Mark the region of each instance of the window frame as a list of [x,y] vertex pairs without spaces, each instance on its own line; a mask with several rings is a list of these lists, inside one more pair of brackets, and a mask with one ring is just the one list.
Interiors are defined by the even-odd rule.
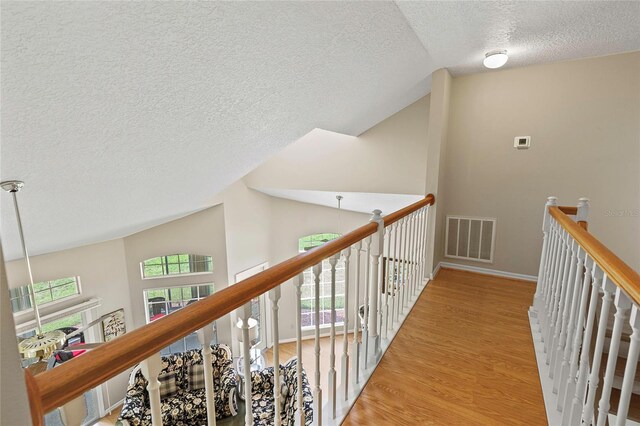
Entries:
[[[207,255],[201,255],[189,253],[174,253],[172,254],[162,255],[153,257],[140,261],[139,263],[141,279],[145,280],[162,279],[180,277],[204,275],[213,274],[213,256]],[[169,273],[160,275],[150,276],[145,276],[145,266],[155,266],[153,265],[145,265],[146,262],[156,259],[165,259],[164,263],[161,262],[158,266],[162,266],[164,271],[164,269],[168,270],[168,265],[178,265],[180,271],[180,265],[188,263],[179,261],[176,263],[169,263],[167,258],[173,256],[178,256],[178,258],[185,255],[190,256],[201,256],[207,258],[211,266],[211,271],[187,272],[181,273],[181,272],[170,274]]]
[[[82,296],[82,286],[80,276],[72,276],[49,280],[45,280],[34,283],[34,299],[36,294],[48,291],[51,296],[52,300],[44,303],[37,303],[38,308],[42,308],[44,307],[49,308],[73,300]],[[13,312],[13,301],[26,297],[31,305],[31,297],[29,289],[29,285],[24,285],[9,289],[9,301],[14,317],[24,315],[35,311],[33,306],[17,311]],[[64,279],[73,279],[76,285],[77,292],[73,294],[56,299],[53,299],[53,293],[51,285],[51,282]],[[16,290],[18,289],[26,289],[26,295],[11,297],[11,290]],[[44,290],[35,291],[35,286],[43,283],[49,283],[48,288]],[[72,283],[71,281],[61,285],[59,287]]]
[[[322,245],[325,243],[317,244],[313,244],[314,240],[313,237],[323,235],[332,235],[334,239],[339,238],[342,234],[331,232],[322,232],[304,236],[299,239],[298,244],[298,249],[300,253],[304,253],[307,248],[314,248]],[[329,290],[329,295],[323,294],[324,287],[331,284],[330,279],[326,282],[322,279],[328,270],[330,275],[330,265],[327,258],[322,260],[323,269],[320,274],[320,299],[321,305],[323,300],[328,300],[330,305],[331,295]],[[311,280],[311,284],[305,284],[304,277],[301,286],[301,295],[300,300],[301,306],[303,301],[311,301],[312,306],[315,302],[315,295],[308,297],[302,297],[303,287],[311,288],[315,292],[314,285],[313,267],[306,269],[303,273],[303,277],[310,273]],[[345,266],[344,261],[338,260],[336,267],[336,275],[339,270],[344,270]],[[315,330],[316,324],[305,326],[301,326],[301,331]],[[313,245],[304,248],[302,240],[310,238]],[[318,328],[326,329],[331,327],[331,322],[325,323],[321,322]],[[343,289],[346,289],[346,280],[340,280],[336,279],[336,287],[339,283],[343,283]],[[336,300],[339,297],[346,298],[345,290],[341,293],[336,292]],[[340,327],[344,326],[344,321],[340,322],[336,321],[335,326]],[[316,319],[312,315],[312,322]],[[336,307],[336,311],[340,310]],[[344,310],[344,307],[340,309]],[[313,308],[311,308],[313,313]]]
[[[170,300],[166,300],[162,302],[149,302],[149,293],[153,291],[166,291],[165,295],[169,296],[171,290],[179,290],[182,298],[177,302],[181,303],[201,300],[216,293],[215,283],[212,281],[210,282],[187,284],[179,284],[155,288],[149,288],[143,289],[143,300],[145,312],[146,325],[152,322],[150,314],[150,309],[152,305],[159,305],[164,304],[168,312]],[[189,350],[186,340],[197,332],[194,332],[177,340],[161,350],[161,354],[165,355],[175,353],[183,352]],[[184,290],[189,289],[197,286],[198,296],[194,298],[184,299]],[[185,350],[176,352],[171,352],[170,347],[181,341]],[[217,321],[212,321],[214,337],[213,341],[218,342],[218,334]],[[210,293],[202,296],[200,294],[202,286],[210,286]],[[163,315],[168,316],[172,313],[180,310],[188,305],[185,305]]]

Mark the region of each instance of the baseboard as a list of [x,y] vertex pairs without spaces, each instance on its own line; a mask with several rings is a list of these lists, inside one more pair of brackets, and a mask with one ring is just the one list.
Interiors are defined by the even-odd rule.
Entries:
[[430,281],[434,280],[437,276],[441,269],[441,263],[438,263],[434,270],[433,271],[430,278],[427,280]]
[[490,275],[520,280],[537,282],[537,276],[522,274],[515,273],[491,269],[467,265],[465,265],[447,262],[440,262],[434,271],[436,273],[442,268],[446,268],[466,271],[479,273],[481,274]]

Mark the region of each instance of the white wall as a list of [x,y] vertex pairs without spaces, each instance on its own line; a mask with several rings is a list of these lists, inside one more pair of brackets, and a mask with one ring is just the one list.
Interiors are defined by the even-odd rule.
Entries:
[[[636,270],[640,270],[640,248],[637,237],[640,233],[640,52],[611,56],[483,73],[453,78],[444,177],[444,196],[439,201],[446,214],[497,217],[495,261],[491,268],[525,274],[537,275],[542,238],[541,229],[543,206],[547,196],[556,195],[562,205],[576,205],[578,197],[590,197],[589,231]],[[531,135],[531,148],[526,150],[513,149],[513,138],[522,135]],[[444,238],[442,234],[437,244],[437,254],[440,260],[452,261],[444,257]],[[443,219],[437,226],[444,227]]]
[[0,341],[0,424],[7,426],[17,426],[31,423],[31,417],[24,379],[24,372],[21,367],[15,335],[15,327],[12,313],[9,302],[9,295],[2,246],[0,245],[0,324],[1,328]]
[[[133,311],[133,321],[136,328],[146,324],[143,290],[147,289],[194,284],[214,283],[216,291],[226,288],[228,283],[224,212],[222,205],[218,205],[171,222],[140,232],[124,238],[126,267],[129,283],[129,295]],[[142,279],[140,269],[140,262],[158,256],[177,253],[186,253],[213,256],[213,274],[171,277],[152,279]],[[230,338],[228,320],[224,319],[218,322],[218,335],[219,341],[228,343]]]
[[[123,239],[110,241],[38,256],[31,257],[32,270],[35,282],[79,275],[82,291],[81,297],[64,301],[52,307],[42,307],[41,312],[45,314],[76,304],[80,301],[92,298],[101,298],[101,305],[97,310],[97,316],[105,314],[124,307],[126,326],[128,330],[133,329],[135,324],[132,317],[132,308],[129,295],[129,285],[125,267],[125,255]],[[29,281],[24,260],[20,259],[6,263],[9,284],[10,288],[26,285]],[[127,384],[128,373],[126,372],[115,377],[108,382],[109,395],[111,399],[104,401],[106,407],[115,403],[124,396]],[[32,315],[20,315],[20,321],[34,317]]]
[[430,104],[428,95],[381,122],[358,137],[349,136],[317,129],[288,146],[272,158],[261,165],[245,177],[246,185],[253,188],[277,188],[380,193],[424,194],[426,171],[426,138]]

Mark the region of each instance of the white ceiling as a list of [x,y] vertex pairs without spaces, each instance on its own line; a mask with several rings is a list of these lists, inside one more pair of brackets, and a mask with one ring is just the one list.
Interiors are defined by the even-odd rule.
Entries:
[[[431,71],[450,66],[454,73],[478,72],[485,49],[508,48],[512,55],[507,67],[640,49],[639,33],[640,3],[548,2],[543,3],[357,2],[1,2],[1,82],[0,179],[23,179],[28,186],[19,194],[29,251],[37,254],[123,236],[204,208],[214,195],[290,143],[316,127],[355,136],[429,92]],[[19,242],[9,195],[0,193],[2,237],[6,258],[19,257]]]
[[424,198],[424,195],[399,194],[371,193],[336,191],[297,190],[289,189],[268,189],[262,188],[257,190],[270,196],[323,206],[337,208],[337,195],[342,195],[341,209],[344,210],[371,214],[376,209],[381,210],[383,216],[394,212]]
[[488,51],[507,49],[510,59],[505,68],[522,66],[631,51],[640,50],[640,1],[464,1],[425,1],[421,2],[397,1],[398,5],[438,68],[446,67],[455,75],[486,71],[481,63]]

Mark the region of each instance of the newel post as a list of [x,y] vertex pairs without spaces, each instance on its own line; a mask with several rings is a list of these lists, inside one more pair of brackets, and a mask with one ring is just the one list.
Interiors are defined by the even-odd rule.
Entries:
[[370,250],[370,257],[371,257],[369,278],[368,286],[369,302],[368,323],[368,353],[371,354],[374,361],[377,359],[380,349],[380,337],[378,331],[378,323],[379,313],[377,312],[379,295],[379,259],[382,253],[384,242],[384,223],[381,215],[382,211],[377,209],[373,211],[373,215],[369,222],[376,222],[378,226],[377,232],[372,235]]
[[549,253],[550,243],[549,245],[551,226],[551,216],[548,209],[553,206],[557,206],[557,198],[554,196],[550,196],[545,204],[544,211],[542,232],[543,230],[543,243],[537,282],[536,293],[535,293],[532,311],[536,313],[540,311],[542,300],[542,290],[544,286],[545,266]]
[[589,208],[589,199],[584,197],[580,198],[577,206],[576,222],[583,228],[587,231],[588,225],[587,219]]

